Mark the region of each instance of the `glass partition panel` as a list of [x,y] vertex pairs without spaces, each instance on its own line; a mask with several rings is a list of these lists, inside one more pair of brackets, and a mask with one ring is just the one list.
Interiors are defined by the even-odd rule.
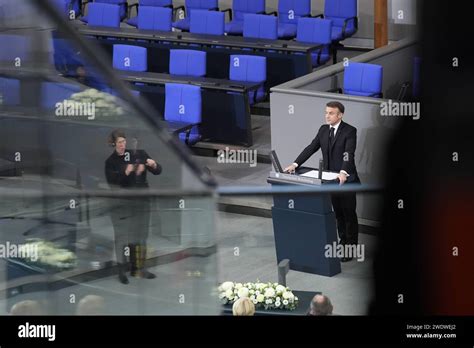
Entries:
[[115,76],[110,56],[90,44],[84,45],[71,28],[79,22],[67,16],[60,20],[48,11],[49,5],[60,2],[17,1],[1,0],[0,7],[0,204],[0,314],[36,314],[59,315],[67,314],[144,315],[191,315],[217,314],[221,311],[214,293],[217,281],[216,246],[214,231],[215,201],[212,181],[190,159],[185,148],[164,121],[161,110],[156,110]]

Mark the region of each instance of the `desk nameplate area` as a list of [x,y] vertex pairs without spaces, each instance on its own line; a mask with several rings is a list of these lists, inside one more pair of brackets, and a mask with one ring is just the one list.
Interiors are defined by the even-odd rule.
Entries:
[[321,185],[321,181],[320,179],[305,177],[295,174],[278,173],[273,171],[271,171],[269,177],[267,181],[270,183],[292,184],[315,185],[319,186]]

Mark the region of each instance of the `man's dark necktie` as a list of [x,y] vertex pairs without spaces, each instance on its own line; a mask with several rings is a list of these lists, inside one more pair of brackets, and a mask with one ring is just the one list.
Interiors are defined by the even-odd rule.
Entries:
[[336,128],[332,127],[330,128],[329,143],[331,146],[334,140],[335,130],[335,129]]

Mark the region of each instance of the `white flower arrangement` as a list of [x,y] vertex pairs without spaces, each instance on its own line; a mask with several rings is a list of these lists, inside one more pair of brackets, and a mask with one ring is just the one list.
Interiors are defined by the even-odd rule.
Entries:
[[298,305],[298,297],[294,295],[291,289],[277,283],[262,283],[257,281],[256,283],[236,283],[228,281],[221,284],[218,288],[219,298],[223,305],[232,304],[240,298],[248,297],[253,302],[256,308],[263,308],[266,310],[274,309],[287,310],[295,310]]
[[43,268],[44,267],[59,269],[61,270],[70,269],[76,266],[77,257],[74,253],[66,249],[60,248],[52,242],[46,241],[39,239],[29,239],[24,246],[26,248],[30,248],[30,250],[35,250],[37,254],[32,257],[26,258],[25,261],[33,265],[36,265]]
[[122,103],[120,99],[110,94],[98,90],[96,89],[90,88],[81,92],[75,93],[70,96],[69,102],[73,102],[85,104],[94,104],[96,113],[98,117],[105,116],[120,116],[126,114],[121,105]]

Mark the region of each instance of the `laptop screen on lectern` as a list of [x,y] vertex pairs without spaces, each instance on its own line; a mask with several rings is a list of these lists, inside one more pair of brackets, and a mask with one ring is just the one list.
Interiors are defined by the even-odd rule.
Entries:
[[276,153],[273,149],[270,154],[271,160],[276,172],[281,173],[283,173],[284,172],[282,167],[281,166],[280,162]]

